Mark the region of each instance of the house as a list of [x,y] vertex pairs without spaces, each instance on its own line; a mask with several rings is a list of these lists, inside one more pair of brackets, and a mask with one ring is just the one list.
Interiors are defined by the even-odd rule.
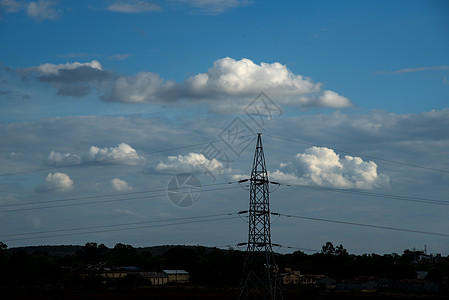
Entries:
[[280,282],[285,285],[294,284],[296,285],[300,283],[301,276],[300,271],[292,271],[290,268],[286,268],[285,271],[287,272],[283,273],[280,273]]
[[336,282],[335,280],[324,275],[303,275],[298,271],[292,271],[291,268],[284,268],[285,273],[280,273],[280,282],[285,285],[297,285],[318,286],[323,287],[327,289],[334,289]]
[[144,278],[148,280],[151,284],[152,285],[164,285],[168,283],[168,276],[165,274],[161,272],[140,272],[139,274]]
[[183,270],[163,270],[163,273],[167,276],[168,280],[168,283],[188,283],[189,281],[189,274],[187,271]]
[[313,286],[317,286],[319,281],[326,277],[325,275],[319,275],[307,274],[309,275],[305,275],[301,276],[300,284],[303,285]]
[[117,268],[105,268],[99,273],[101,277],[103,277],[107,279],[116,279],[123,278],[128,275],[128,272],[124,270]]
[[107,279],[117,279],[126,277],[128,274],[132,273],[136,274],[141,271],[141,269],[136,267],[130,266],[128,266],[124,267],[105,267],[100,270],[99,275]]

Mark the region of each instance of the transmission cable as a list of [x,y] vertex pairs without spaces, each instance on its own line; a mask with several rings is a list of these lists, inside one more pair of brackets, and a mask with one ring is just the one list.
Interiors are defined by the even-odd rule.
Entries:
[[[171,151],[176,150],[195,147],[204,145],[212,143],[218,143],[226,141],[226,139],[222,139],[218,140],[213,140],[206,142],[176,147],[163,149],[140,153],[126,155],[119,157],[110,158],[92,161],[82,162],[74,164],[70,164],[66,165],[43,168],[22,171],[7,173],[0,174],[0,177],[19,175],[38,172],[54,170],[58,169],[74,167],[89,165],[94,164],[100,164],[106,162],[114,161],[146,155]],[[253,134],[242,136],[240,137],[242,138],[250,136],[253,136]]]
[[115,224],[101,225],[82,227],[62,229],[50,230],[20,233],[8,234],[4,235],[0,235],[0,238],[8,237],[13,236],[19,236],[28,235],[43,234],[60,232],[64,232],[95,229],[103,228],[123,226],[139,225],[141,224],[156,223],[178,221],[207,218],[227,216],[236,215],[239,213],[235,212],[232,213],[212,214],[208,215],[196,216],[177,218],[158,220],[143,221],[139,222],[125,223]]
[[[27,202],[7,204],[0,205],[0,208],[7,207],[15,206],[34,205],[49,203],[62,202],[82,200],[93,199],[112,197],[120,196],[124,196],[140,194],[148,193],[161,192],[167,191],[168,187],[163,189],[160,189],[141,191],[110,194],[90,196],[77,197],[71,198],[59,199],[42,201],[34,202]],[[201,188],[211,186],[231,184],[236,182],[220,182],[222,183],[205,184],[200,186]],[[181,187],[181,186],[177,189],[185,189],[190,188],[189,186]]]
[[[143,199],[159,197],[164,197],[168,195],[164,193],[165,194],[160,194],[152,195],[137,197],[126,198],[116,199],[105,200],[85,202],[79,203],[64,204],[56,205],[44,206],[40,207],[22,208],[17,209],[5,210],[0,211],[0,213],[6,213],[24,211],[44,209],[64,207],[78,206],[85,205],[89,205],[102,203],[106,203],[126,201]],[[227,187],[211,189],[206,190],[202,190],[202,192],[216,191],[219,190],[233,189],[240,188],[237,186],[233,186],[235,187]]]
[[294,187],[314,190],[330,192],[334,192],[350,194],[365,196],[372,197],[383,198],[395,200],[423,203],[429,204],[440,205],[449,205],[449,201],[445,200],[439,200],[427,198],[406,196],[396,195],[392,194],[378,193],[371,192],[351,189],[341,189],[335,188],[314,186],[308,185],[288,183],[278,183],[281,185],[288,187]]
[[[334,151],[345,153],[356,156],[363,157],[376,160],[383,161],[390,163],[402,165],[416,168],[445,173],[449,174],[449,171],[447,170],[440,169],[427,167],[419,165],[408,163],[401,162],[393,160],[386,159],[370,155],[352,152],[333,148]],[[312,146],[320,146],[318,145],[302,141],[286,138],[279,136],[267,134],[264,134],[264,136],[270,137],[278,139],[305,145]]]
[[449,237],[449,234],[427,231],[414,230],[410,229],[400,228],[387,226],[368,224],[360,223],[345,221],[336,220],[321,218],[303,216],[287,214],[277,213],[270,213],[273,215],[278,215],[289,218],[293,218],[309,220],[316,221],[340,224],[358,226],[372,228],[390,230],[405,232],[416,233],[430,235],[438,236]]
[[[64,236],[70,236],[87,234],[98,233],[112,232],[119,231],[132,230],[150,228],[160,227],[167,226],[181,225],[197,223],[218,221],[239,218],[236,216],[231,216],[235,214],[234,212],[230,214],[219,214],[227,217],[225,217],[212,219],[196,220],[169,223],[165,224],[160,224],[141,226],[122,228],[108,229],[100,230],[86,231],[70,233],[64,233],[51,235],[15,238],[3,240],[5,242],[22,240],[37,239],[57,237]],[[98,228],[118,226],[127,226],[124,224],[122,225],[104,225],[96,227],[97,226],[92,226],[92,229]],[[78,229],[68,229],[66,230],[59,230],[62,231],[75,231]],[[208,216],[199,216],[204,218]],[[24,234],[17,234],[20,235],[26,235]],[[52,231],[57,232],[58,230]],[[163,220],[159,222],[164,222]]]

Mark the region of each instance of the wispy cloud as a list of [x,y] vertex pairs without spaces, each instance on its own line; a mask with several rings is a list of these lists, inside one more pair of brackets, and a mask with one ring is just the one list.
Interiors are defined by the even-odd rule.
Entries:
[[184,3],[198,10],[203,13],[214,15],[222,13],[228,10],[247,5],[251,3],[251,1],[245,0],[173,0],[173,2],[177,2]]
[[441,65],[439,66],[426,67],[410,68],[405,68],[397,70],[391,71],[387,71],[381,70],[376,72],[376,74],[393,74],[408,73],[426,71],[446,70],[449,70],[449,66],[445,65]]
[[78,53],[68,53],[60,55],[58,55],[58,57],[63,58],[82,58],[86,57],[93,58],[101,58],[112,61],[119,61],[128,59],[128,58],[133,56],[133,54],[122,53],[109,55],[102,54],[88,53],[84,52],[80,52]]
[[41,0],[37,2],[30,2],[26,7],[26,12],[28,16],[33,18],[37,20],[57,20],[62,15],[62,11],[61,10],[56,8],[55,6],[57,6],[59,2],[53,1],[45,1]]
[[11,0],[0,0],[0,7],[2,7],[6,12],[11,13],[15,13],[19,11],[21,9],[22,5],[19,1]]
[[8,0],[0,0],[0,8],[2,8],[8,13],[17,13],[21,11],[24,11],[28,17],[32,18],[38,21],[49,20],[56,20],[60,18],[62,14],[62,11],[59,7],[59,1],[43,0],[26,2],[22,1]]
[[161,11],[162,9],[158,4],[152,1],[133,0],[129,0],[127,1],[115,1],[106,8],[107,10],[115,12],[124,13],[141,13],[153,11]]

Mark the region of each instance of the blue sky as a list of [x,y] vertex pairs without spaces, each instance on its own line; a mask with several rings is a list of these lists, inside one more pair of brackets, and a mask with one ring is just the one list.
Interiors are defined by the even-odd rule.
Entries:
[[[43,234],[28,235],[29,239],[13,240],[12,234],[79,228],[81,224],[96,226],[205,215],[247,209],[248,195],[244,189],[228,189],[203,193],[199,202],[192,207],[182,209],[172,205],[165,195],[150,201],[135,200],[41,209],[28,202],[57,201],[79,197],[87,197],[165,189],[171,177],[181,172],[194,173],[204,185],[237,180],[249,175],[254,148],[252,144],[237,154],[219,138],[238,116],[253,132],[262,131],[270,175],[275,180],[304,187],[281,187],[272,196],[272,209],[304,216],[441,233],[447,233],[449,206],[410,201],[411,197],[448,201],[449,143],[449,3],[445,1],[221,1],[217,0],[117,1],[26,1],[0,0],[0,159],[2,167],[0,174],[0,239],[12,246],[24,245],[99,242],[111,246],[119,242],[142,246],[170,243],[229,245],[244,241],[246,224],[228,220],[213,222],[207,228],[198,223],[179,227],[174,226],[46,238]],[[289,246],[318,249],[329,240],[343,245],[351,252],[400,252],[407,248],[428,246],[429,251],[449,254],[447,237],[330,224],[325,222],[301,221],[281,218],[273,226],[273,240]],[[246,113],[262,91],[280,109],[260,127]],[[404,201],[309,189],[303,186],[339,189],[409,197]],[[205,155],[204,148],[208,141],[215,141],[229,161]],[[31,209],[12,212],[3,211],[26,207]],[[206,164],[214,177],[204,172]]]

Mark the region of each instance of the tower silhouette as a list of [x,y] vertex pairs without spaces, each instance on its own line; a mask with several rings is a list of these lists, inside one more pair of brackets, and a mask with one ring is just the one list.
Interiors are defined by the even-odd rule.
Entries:
[[243,269],[243,273],[240,292],[239,299],[282,299],[282,293],[279,287],[279,269],[275,262],[274,254],[272,250],[270,224],[269,183],[261,137],[261,133],[258,133],[257,141],[250,181],[249,227],[248,236],[247,249]]

